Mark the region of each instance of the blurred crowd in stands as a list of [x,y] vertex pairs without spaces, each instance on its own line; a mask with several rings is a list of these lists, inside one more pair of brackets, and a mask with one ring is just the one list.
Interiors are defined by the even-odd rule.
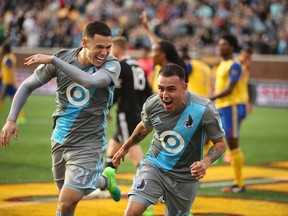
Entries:
[[38,47],[79,47],[81,40],[81,33],[87,22],[97,19],[105,21],[112,28],[113,36],[120,35],[126,36],[129,40],[131,49],[136,49],[142,46],[149,46],[149,40],[140,24],[139,16],[143,10],[147,12],[151,29],[160,37],[173,42],[180,51],[184,47],[193,52],[215,54],[215,44],[222,33],[228,32],[236,35],[241,45],[249,42],[252,46],[254,53],[267,54],[288,54],[288,0],[160,0],[43,0],[5,0],[0,2],[0,45],[8,38],[14,46],[31,48]]

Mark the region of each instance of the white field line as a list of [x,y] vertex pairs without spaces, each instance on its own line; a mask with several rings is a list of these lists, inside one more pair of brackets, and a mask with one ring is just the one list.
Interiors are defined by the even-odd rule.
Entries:
[[[232,182],[234,181],[223,181],[219,182],[211,182],[201,183],[201,188],[209,188],[213,187],[228,186],[234,183]],[[279,182],[279,179],[249,179],[244,181],[245,183],[245,185],[254,184],[266,183],[270,183]]]

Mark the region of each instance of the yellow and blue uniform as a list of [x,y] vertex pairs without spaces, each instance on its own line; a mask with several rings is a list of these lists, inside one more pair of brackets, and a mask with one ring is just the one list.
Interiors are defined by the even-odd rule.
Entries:
[[[245,82],[245,77],[242,73],[242,68],[240,64],[235,62],[232,58],[221,62],[216,71],[216,80],[215,93],[217,94],[224,91],[228,86],[231,81],[237,82],[230,94],[226,96],[222,97],[216,99],[215,104],[218,109],[219,113],[226,136],[228,139],[233,138],[239,138],[240,123],[246,116],[246,99],[243,95],[243,85]],[[244,158],[243,154],[240,148],[231,149],[231,164],[234,171],[235,180],[235,184],[240,187],[243,187],[244,183],[242,175],[242,170]]]
[[2,88],[6,86],[6,88],[3,96],[9,96],[13,97],[15,95],[16,91],[15,82],[14,78],[15,74],[17,61],[16,57],[13,53],[9,53],[4,56],[1,63],[2,79]]
[[215,104],[219,111],[224,129],[226,133],[226,138],[234,138],[238,137],[239,133],[240,122],[246,117],[246,109],[245,105],[246,103],[245,98],[241,95],[243,82],[242,70],[241,65],[232,60],[227,60],[221,62],[216,71],[216,81],[215,92],[216,94],[225,90],[230,80],[236,82],[236,84],[232,91],[229,95],[216,99]]

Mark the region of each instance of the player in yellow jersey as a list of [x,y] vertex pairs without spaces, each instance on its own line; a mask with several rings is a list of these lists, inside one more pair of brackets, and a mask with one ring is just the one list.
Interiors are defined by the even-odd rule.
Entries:
[[[17,59],[15,55],[12,51],[11,47],[9,43],[5,43],[3,46],[2,51],[3,56],[1,64],[2,84],[0,88],[0,112],[5,98],[6,97],[10,97],[12,100],[16,92],[16,82],[15,77],[16,71]],[[18,124],[24,124],[25,122],[23,111],[20,111],[18,119]]]
[[228,145],[231,152],[231,164],[234,175],[234,183],[231,187],[223,188],[222,192],[236,193],[245,191],[244,180],[243,181],[242,171],[244,160],[244,156],[240,147],[239,138],[240,123],[246,116],[246,103],[241,96],[242,72],[242,66],[233,59],[233,54],[238,46],[238,43],[236,37],[232,35],[223,35],[218,42],[218,47],[222,60],[217,68],[216,73],[215,93],[210,98],[211,100],[215,100],[215,104],[219,112],[225,133]]
[[[252,107],[251,98],[250,98],[248,89],[250,72],[251,68],[251,60],[252,50],[249,45],[244,45],[241,49],[238,57],[238,61],[241,65],[242,69],[242,75],[240,81],[239,79],[240,85],[240,91],[239,95],[246,104],[246,110],[247,114],[250,114],[252,111]],[[229,150],[225,152],[225,157],[224,155],[223,161],[229,163],[231,162],[231,153]]]

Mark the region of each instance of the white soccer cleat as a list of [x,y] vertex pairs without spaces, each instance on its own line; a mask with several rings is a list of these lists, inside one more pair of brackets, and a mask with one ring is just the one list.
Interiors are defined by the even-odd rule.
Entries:
[[108,191],[106,190],[102,190],[99,188],[98,188],[89,194],[84,197],[87,198],[91,199],[95,198],[110,198],[110,195]]

